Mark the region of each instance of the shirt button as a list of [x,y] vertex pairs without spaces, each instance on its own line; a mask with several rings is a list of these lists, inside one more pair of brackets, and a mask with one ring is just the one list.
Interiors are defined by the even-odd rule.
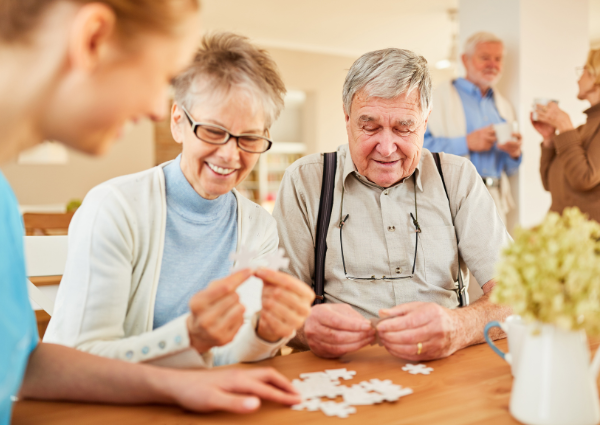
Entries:
[[395,226],[388,226],[388,231],[393,232],[395,231]]
[[388,195],[388,190],[384,190],[383,194],[386,195]]
[[149,350],[149,347],[145,346],[144,346],[141,351],[144,355],[148,354]]
[[398,266],[395,270],[395,272],[399,274],[400,273],[402,272],[402,269],[399,267]]
[[166,345],[165,341],[160,341],[158,345],[159,345],[159,348],[163,349],[167,346]]

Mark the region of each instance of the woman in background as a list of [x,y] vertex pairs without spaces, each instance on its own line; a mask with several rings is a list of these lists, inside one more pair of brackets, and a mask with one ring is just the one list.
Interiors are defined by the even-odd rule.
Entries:
[[234,189],[251,171],[261,155],[270,148],[269,129],[283,107],[284,86],[274,62],[266,52],[253,46],[243,37],[230,33],[219,33],[206,36],[191,66],[174,80],[175,102],[172,108],[171,127],[173,138],[183,146],[182,153],[174,160],[142,172],[112,179],[91,190],[75,215],[69,229],[69,251],[66,267],[58,292],[54,313],[43,341],[67,345],[91,353],[132,362],[151,362],[174,367],[200,367],[261,360],[272,356],[293,337],[309,314],[314,294],[308,285],[285,273],[265,269],[254,272],[261,280],[252,277],[249,269],[231,274],[233,263],[229,255],[242,247],[257,254],[254,264],[258,265],[277,251],[279,242],[275,220],[266,210],[244,197]]
[[590,51],[578,82],[579,89],[577,99],[589,101],[591,107],[584,111],[587,116],[587,122],[575,129],[569,115],[554,102],[544,105],[537,105],[536,111],[539,119],[532,121],[533,127],[543,136],[540,170],[544,188],[551,193],[552,199],[551,211],[561,213],[567,207],[577,206],[592,219],[600,222],[600,49]]
[[[127,120],[161,119],[170,80],[185,68],[192,56],[199,34],[199,6],[197,0],[69,0],[0,0],[0,163],[47,139],[58,140],[75,149],[92,154],[105,153]],[[38,344],[36,322],[28,300],[23,249],[23,226],[16,199],[4,177],[0,176],[0,425],[10,423],[11,396],[18,394],[25,398],[94,401],[117,403],[174,403],[196,411],[223,409],[238,412],[248,412],[259,408],[259,397],[288,404],[300,401],[290,383],[281,375],[270,369],[191,372],[165,369],[110,360],[53,344]]]

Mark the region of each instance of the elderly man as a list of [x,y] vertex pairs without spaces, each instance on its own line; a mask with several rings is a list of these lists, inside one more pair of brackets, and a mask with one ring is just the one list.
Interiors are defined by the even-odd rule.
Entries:
[[433,102],[435,106],[429,120],[428,130],[425,134],[424,147],[433,152],[444,152],[469,157],[486,185],[495,202],[503,222],[506,223],[506,214],[515,206],[510,191],[509,180],[505,177],[516,172],[521,162],[521,134],[512,133],[513,139],[503,144],[498,144],[493,125],[506,122],[511,125],[515,120],[513,109],[507,100],[493,87],[500,78],[503,66],[504,50],[503,42],[493,34],[480,32],[471,36],[467,41],[462,59],[466,72],[466,77],[440,84],[433,93]]
[[[470,161],[454,155],[440,154],[442,171],[449,200],[432,154],[422,146],[431,106],[431,82],[426,59],[406,50],[386,49],[365,54],[354,63],[347,75],[342,93],[349,144],[338,147],[331,219],[327,228],[325,272],[324,304],[316,305],[293,343],[323,357],[337,357],[373,343],[376,335],[369,318],[388,317],[376,326],[381,341],[391,354],[407,359],[421,360],[445,357],[466,346],[483,341],[483,327],[489,320],[502,320],[509,312],[505,308],[491,304],[488,298],[493,286],[494,265],[501,247],[510,238],[481,179]],[[280,236],[280,244],[291,258],[288,272],[312,286],[315,278],[315,246],[324,162],[323,154],[313,154],[299,160],[286,170],[274,211]],[[466,265],[483,285],[484,296],[469,307],[457,309],[456,281],[458,274],[458,254],[462,258],[463,276],[467,276]]]

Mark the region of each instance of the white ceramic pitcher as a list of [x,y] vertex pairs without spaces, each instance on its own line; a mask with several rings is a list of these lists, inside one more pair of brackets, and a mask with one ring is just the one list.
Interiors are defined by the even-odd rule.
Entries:
[[510,404],[510,412],[518,420],[526,424],[535,425],[597,425],[600,421],[600,409],[596,381],[600,365],[600,349],[596,353],[590,366],[590,354],[585,333],[581,331],[564,331],[552,325],[529,324],[523,344],[518,369],[513,385]]

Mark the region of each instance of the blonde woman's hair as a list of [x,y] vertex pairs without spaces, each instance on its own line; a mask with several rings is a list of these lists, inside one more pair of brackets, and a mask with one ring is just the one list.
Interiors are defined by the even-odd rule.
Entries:
[[483,32],[478,32],[470,36],[466,41],[464,47],[464,53],[468,56],[472,56],[475,52],[477,45],[481,43],[491,42],[500,43],[504,44],[502,40],[492,33],[481,31]]
[[200,8],[200,0],[0,0],[0,41],[5,43],[26,42],[29,36],[35,29],[49,8],[60,1],[71,2],[76,4],[97,3],[102,3],[108,6],[114,11],[117,18],[117,28],[124,36],[131,36],[139,31],[146,30],[169,34],[173,32],[177,25],[184,17]]
[[595,77],[595,84],[600,86],[600,49],[593,49],[589,51],[587,60],[585,65],[588,69]]
[[265,130],[268,130],[283,109],[286,90],[277,66],[266,50],[261,49],[251,44],[246,37],[228,32],[221,32],[206,35],[191,65],[175,79],[173,85],[175,102],[189,109],[196,103],[202,102],[216,105],[225,99],[235,90],[241,90],[249,97],[253,105],[258,104],[265,116]]

